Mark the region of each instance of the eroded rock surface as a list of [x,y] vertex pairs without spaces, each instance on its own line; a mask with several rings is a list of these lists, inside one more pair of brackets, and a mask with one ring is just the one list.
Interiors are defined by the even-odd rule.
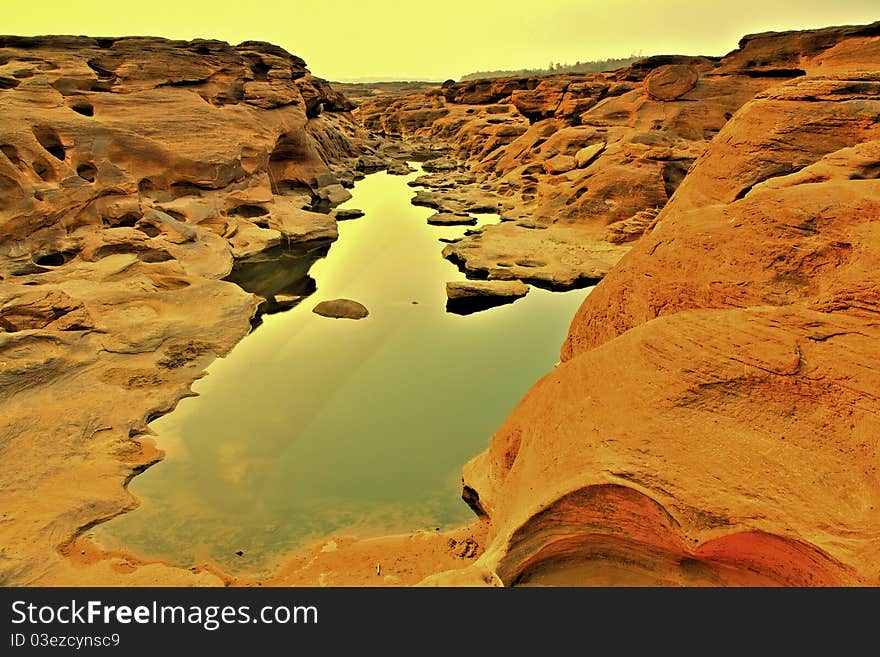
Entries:
[[364,99],[354,113],[369,129],[416,144],[446,145],[446,154],[430,176],[418,180],[432,191],[418,194],[416,202],[452,213],[483,205],[507,219],[542,228],[542,233],[519,231],[505,223],[487,226],[445,252],[467,272],[508,279],[512,273],[502,264],[540,251],[547,266],[528,273],[529,282],[554,288],[585,286],[604,276],[650,226],[646,219],[662,210],[696,162],[739,108],[759,93],[799,76],[827,75],[836,68],[846,69],[855,54],[843,52],[845,42],[866,48],[863,58],[872,58],[876,27],[866,26],[784,34],[755,35],[744,38],[738,49],[723,58],[656,56],[637,62],[625,69],[607,73],[447,82],[442,87]]
[[459,314],[468,314],[499,305],[510,303],[527,295],[529,287],[520,281],[472,281],[452,281],[446,283],[447,303],[447,311]]
[[425,583],[581,584],[880,585],[880,384],[880,291],[876,280],[880,262],[880,35],[876,26],[747,37],[739,50],[719,63],[717,84],[730,84],[730,70],[774,83],[743,104],[707,145],[649,230],[587,298],[574,320],[562,352],[563,363],[534,386],[491,440],[491,447],[464,467],[465,499],[490,528],[485,554],[467,570],[429,578]]
[[[225,353],[247,332],[259,299],[225,279],[236,260],[297,243],[336,239],[336,221],[315,209],[328,209],[349,196],[334,171],[352,171],[376,146],[351,119],[347,100],[309,72],[302,60],[270,44],[248,42],[234,47],[218,41],[177,42],[151,38],[0,37],[0,195],[0,455],[7,464],[0,476],[0,583],[20,585],[51,581],[71,565],[62,559],[79,531],[135,505],[122,485],[136,472],[162,456],[150,445],[146,421],[173,408],[210,360]],[[218,583],[214,576],[155,565],[130,578],[132,583]]]

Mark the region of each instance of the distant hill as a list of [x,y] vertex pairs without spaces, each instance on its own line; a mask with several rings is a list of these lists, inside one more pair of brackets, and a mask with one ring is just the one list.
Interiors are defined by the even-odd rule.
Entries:
[[630,57],[588,61],[571,64],[551,63],[547,68],[535,69],[480,71],[467,74],[461,77],[461,81],[491,78],[525,76],[544,76],[567,73],[590,73],[613,70],[627,66],[636,61],[643,58],[642,54],[634,55]]

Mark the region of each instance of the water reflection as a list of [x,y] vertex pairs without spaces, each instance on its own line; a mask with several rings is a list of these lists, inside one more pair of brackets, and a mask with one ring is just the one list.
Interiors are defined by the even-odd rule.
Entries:
[[[465,277],[441,256],[440,238],[461,237],[465,227],[429,227],[425,220],[434,211],[409,204],[413,191],[405,184],[419,173],[404,178],[377,173],[358,183],[348,207],[362,208],[367,216],[339,224],[340,238],[310,269],[318,290],[290,311],[265,316],[262,324],[193,386],[199,397],[182,400],[177,410],[151,424],[167,459],[131,481],[130,489],[142,501],[141,507],[93,530],[93,537],[107,547],[124,547],[182,565],[209,558],[229,569],[266,569],[283,552],[336,531],[352,531],[367,535],[456,525],[473,517],[460,498],[460,473],[463,463],[487,446],[488,440],[532,383],[553,367],[572,316],[587,291],[556,293],[535,289],[515,303],[465,317],[446,313],[445,282]],[[240,270],[246,284],[274,295],[307,293],[312,288],[303,274],[312,255],[300,255],[276,270],[270,261]],[[321,317],[310,312],[319,301],[343,297],[359,301],[369,309],[369,317],[356,321]],[[497,216],[480,216],[480,224],[497,220]]]
[[227,280],[236,283],[245,290],[262,297],[266,300],[260,304],[255,324],[261,322],[263,314],[270,314],[291,308],[305,297],[316,291],[316,281],[308,273],[315,262],[327,255],[331,242],[323,241],[303,245],[279,246],[236,262]]

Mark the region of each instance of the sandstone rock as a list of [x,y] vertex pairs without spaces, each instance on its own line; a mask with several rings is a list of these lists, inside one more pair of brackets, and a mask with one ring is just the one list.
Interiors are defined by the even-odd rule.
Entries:
[[368,172],[374,172],[385,168],[386,164],[384,159],[375,155],[363,155],[358,160],[356,167],[358,170]]
[[333,318],[360,319],[367,317],[369,313],[367,309],[361,304],[355,301],[346,299],[338,299],[320,302],[313,310],[314,313],[327,317]]
[[427,223],[431,225],[447,226],[450,225],[469,225],[473,226],[477,224],[477,219],[466,214],[462,215],[443,213],[436,213],[427,218]]
[[634,241],[640,238],[653,223],[658,215],[657,210],[653,209],[640,211],[628,219],[609,225],[605,235],[605,240],[615,244],[621,244]]
[[[774,80],[738,75],[708,75],[721,65],[715,60],[699,57],[657,57],[623,71],[507,81],[498,80],[479,85],[447,85],[445,113],[437,117],[425,115],[423,123],[407,122],[406,142],[414,147],[443,144],[449,157],[474,180],[453,179],[451,171],[420,178],[410,184],[431,187],[418,193],[414,203],[450,213],[474,212],[472,189],[488,195],[486,207],[508,219],[534,218],[533,224],[564,224],[555,236],[566,241],[560,246],[548,239],[543,244],[561,256],[547,258],[549,270],[565,262],[564,268],[539,273],[552,285],[594,282],[625,252],[609,248],[609,236],[617,244],[633,239],[608,231],[607,227],[656,208],[662,208],[680,184],[690,166],[735,111],[758,92],[774,84]],[[380,102],[364,101],[355,113],[371,130],[395,135],[395,118],[436,100],[416,93]],[[661,81],[664,66],[680,67],[703,74],[702,81],[687,93],[688,103],[653,103],[641,82],[650,75]],[[481,240],[467,238],[456,251],[455,258],[477,264],[471,273],[493,268]],[[525,248],[522,252],[508,250],[498,256],[529,256],[530,237],[510,239],[512,235],[492,225],[481,233],[492,242],[503,235],[510,248]],[[481,102],[493,98],[491,103],[469,105],[465,88],[480,93]],[[502,114],[494,113],[500,102],[519,111]],[[497,270],[493,276],[511,276]],[[494,96],[506,89],[508,96]]]
[[300,303],[305,297],[302,295],[278,294],[273,296],[273,301],[276,306],[283,308],[290,308]]
[[[831,78],[800,76],[760,93],[738,111],[696,163],[650,229],[586,300],[573,321],[558,367],[536,384],[495,435],[489,450],[464,467],[467,499],[490,526],[490,545],[472,569],[494,572],[505,584],[874,585],[880,580],[880,503],[870,455],[878,450],[876,403],[880,374],[871,356],[880,343],[875,317],[880,301],[872,273],[880,255],[875,228],[880,212],[876,162],[880,161],[880,133],[875,118],[880,108],[880,86],[861,84],[867,48],[850,50],[854,68]],[[852,28],[823,31],[821,52],[830,48]],[[772,37],[775,47],[787,53],[785,38]],[[626,221],[649,222],[645,211]]]
[[645,91],[653,99],[663,101],[671,101],[679,98],[694,88],[699,78],[699,73],[694,67],[687,65],[666,65],[653,70],[644,80]]
[[[542,287],[558,290],[566,290],[593,284],[599,281],[620,259],[629,250],[628,246],[583,239],[583,232],[576,227],[557,225],[539,226],[509,222],[485,226],[477,235],[465,237],[443,248],[443,256],[459,266],[469,276],[498,280],[521,279]],[[510,264],[511,259],[526,264]]]
[[245,258],[281,244],[282,233],[277,230],[263,228],[250,224],[240,224],[229,240],[234,258]]
[[325,201],[328,207],[334,207],[351,199],[352,195],[340,184],[332,184],[318,189],[317,196],[323,201]]
[[[348,167],[367,149],[367,135],[351,119],[338,95],[308,73],[304,61],[274,46],[249,42],[235,46],[216,41],[172,41],[154,38],[0,37],[0,80],[10,71],[30,72],[0,92],[0,388],[0,439],[15,461],[0,474],[0,506],[6,515],[0,526],[0,580],[10,585],[115,581],[134,585],[160,582],[187,585],[223,584],[218,575],[193,573],[161,564],[140,565],[124,576],[106,562],[73,564],[72,543],[83,529],[131,508],[133,500],[123,487],[129,478],[162,457],[146,436],[148,419],[172,409],[215,356],[227,353],[248,331],[257,306],[255,296],[222,279],[231,273],[234,258],[258,252],[282,241],[282,232],[267,227],[271,221],[291,228],[282,206],[297,210],[310,201],[319,179],[336,181],[328,165]],[[330,217],[310,217],[329,236]],[[287,230],[291,239],[315,234],[297,230]]]
[[278,231],[289,242],[304,242],[320,240],[334,241],[338,236],[338,231],[335,219],[339,213],[327,214],[303,210],[284,203],[279,200],[272,208],[267,220],[267,225],[271,228]]
[[605,143],[597,143],[585,147],[579,150],[575,155],[575,161],[577,168],[586,168],[605,148]]
[[576,167],[576,158],[569,155],[558,155],[543,162],[543,165],[545,172],[551,175],[565,173],[572,170]]
[[337,208],[331,212],[332,217],[337,221],[343,221],[355,219],[363,217],[365,213],[362,210],[354,208],[347,208],[343,209]]
[[[61,290],[35,290],[23,294],[0,306],[0,328],[9,332],[23,331],[57,326],[58,321],[83,306]],[[91,328],[89,325],[79,328]],[[60,330],[70,330],[66,328]]]
[[415,171],[405,162],[390,162],[387,167],[387,173],[390,175],[407,175]]
[[429,172],[442,172],[453,171],[458,167],[454,160],[447,158],[438,158],[424,162],[422,166],[423,170]]
[[469,281],[455,281],[446,283],[447,303],[447,311],[452,313],[465,315],[499,305],[511,303],[517,299],[524,297],[528,292],[528,286],[520,281]]

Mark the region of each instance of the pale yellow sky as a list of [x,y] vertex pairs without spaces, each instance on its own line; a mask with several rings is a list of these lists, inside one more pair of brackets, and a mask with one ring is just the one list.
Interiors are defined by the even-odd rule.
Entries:
[[754,32],[866,23],[880,19],[877,0],[738,0],[731,2],[684,0],[631,0],[607,2],[592,0],[443,0],[435,2],[384,0],[153,0],[135,4],[130,0],[3,0],[0,33],[25,35],[46,34],[86,34],[95,36],[152,35],[187,39],[199,37],[220,39],[235,43],[251,39],[273,42],[306,59],[313,73],[331,79],[374,77],[402,79],[446,79],[477,70],[545,67],[549,61],[571,62],[625,56],[635,52],[721,55],[733,49],[741,35]]

